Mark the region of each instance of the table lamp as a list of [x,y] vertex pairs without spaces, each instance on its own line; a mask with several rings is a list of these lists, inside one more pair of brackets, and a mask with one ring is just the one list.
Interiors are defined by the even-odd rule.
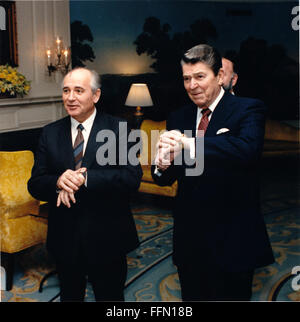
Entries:
[[136,110],[134,114],[135,116],[139,117],[143,115],[143,113],[141,109],[141,107],[148,106],[152,106],[153,104],[147,85],[142,83],[135,83],[131,85],[125,104],[127,106],[136,106]]

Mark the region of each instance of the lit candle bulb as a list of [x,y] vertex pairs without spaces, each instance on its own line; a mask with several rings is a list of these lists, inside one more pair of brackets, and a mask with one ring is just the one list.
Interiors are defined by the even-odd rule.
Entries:
[[51,62],[51,50],[49,49],[45,52],[47,53],[48,61],[48,66],[50,66]]
[[65,61],[65,65],[69,64],[68,63],[68,51],[66,48],[64,51]]
[[60,45],[61,41],[58,36],[56,41],[57,45],[57,53],[60,54]]

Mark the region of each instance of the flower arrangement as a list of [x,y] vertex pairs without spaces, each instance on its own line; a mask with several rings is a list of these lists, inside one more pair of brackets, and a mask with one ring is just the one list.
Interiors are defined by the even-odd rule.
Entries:
[[30,89],[30,81],[26,80],[26,77],[17,71],[17,69],[12,67],[8,65],[0,65],[0,93],[7,94],[13,96],[17,94],[22,95],[20,96],[27,95]]

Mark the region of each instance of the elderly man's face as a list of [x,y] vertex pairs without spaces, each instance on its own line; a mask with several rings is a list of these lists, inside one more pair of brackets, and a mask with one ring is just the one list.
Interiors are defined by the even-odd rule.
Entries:
[[217,97],[220,91],[221,86],[223,81],[223,71],[221,68],[217,76],[215,76],[214,72],[209,66],[201,62],[199,62],[195,64],[184,64],[182,67],[183,74],[184,86],[191,100],[200,108],[204,107],[209,107],[214,101]]
[[63,84],[63,92],[62,96],[65,108],[68,114],[81,123],[85,121],[93,112],[95,108],[95,103],[99,100],[100,96],[100,89],[93,93],[90,85],[91,81],[91,75],[89,71],[83,69],[79,69],[73,71],[66,75]]

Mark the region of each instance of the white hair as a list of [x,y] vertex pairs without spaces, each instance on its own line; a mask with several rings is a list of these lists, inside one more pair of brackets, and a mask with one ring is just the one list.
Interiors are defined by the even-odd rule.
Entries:
[[91,79],[90,84],[92,92],[94,93],[99,89],[101,88],[101,78],[99,74],[95,71],[94,70],[90,70],[84,67],[75,67],[75,68],[68,72],[65,76],[62,82],[61,88],[63,88],[64,81],[65,77],[74,71],[79,70],[85,70],[91,73]]

